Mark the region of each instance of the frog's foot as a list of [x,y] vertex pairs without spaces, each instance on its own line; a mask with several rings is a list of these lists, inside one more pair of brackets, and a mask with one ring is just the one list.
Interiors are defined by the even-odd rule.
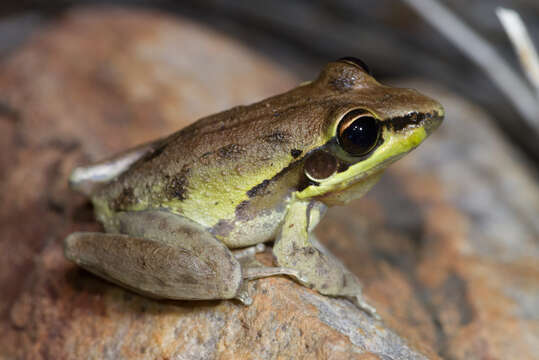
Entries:
[[247,281],[244,281],[241,285],[238,292],[235,297],[238,301],[240,301],[243,305],[248,306],[252,305],[253,301],[252,297],[250,295],[248,290]]
[[[312,245],[335,263],[335,269],[339,269],[343,280],[343,285],[339,288],[332,290],[336,292],[336,295],[347,299],[353,303],[358,308],[379,321],[381,318],[374,306],[370,305],[363,295],[363,288],[358,278],[351,272],[333,255],[320,243],[314,234],[310,234],[309,240]],[[320,289],[319,292],[324,293],[324,289]]]
[[369,304],[364,297],[362,293],[360,293],[353,296],[343,296],[347,299],[351,301],[354,305],[358,307],[358,308],[377,320],[381,320],[381,318],[377,311],[375,307]]

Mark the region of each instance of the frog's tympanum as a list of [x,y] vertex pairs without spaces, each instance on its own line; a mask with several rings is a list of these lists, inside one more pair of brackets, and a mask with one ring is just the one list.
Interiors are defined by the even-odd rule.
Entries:
[[[322,294],[348,298],[362,309],[375,316],[375,309],[364,300],[359,280],[317,242],[312,232],[328,206],[345,203],[362,196],[375,184],[387,166],[415,148],[440,125],[445,112],[439,103],[413,90],[385,86],[376,81],[359,59],[345,58],[326,65],[317,79],[287,92],[248,106],[240,106],[202,119],[171,135],[137,147],[99,163],[75,169],[71,177],[71,185],[91,198],[98,220],[104,225],[105,233],[74,232],[65,239],[65,256],[80,266],[106,279],[146,296],[171,299],[237,299],[246,304],[252,303],[245,284],[251,279],[284,274]],[[253,255],[264,248],[263,243],[273,241],[274,267],[263,266],[255,260]]]

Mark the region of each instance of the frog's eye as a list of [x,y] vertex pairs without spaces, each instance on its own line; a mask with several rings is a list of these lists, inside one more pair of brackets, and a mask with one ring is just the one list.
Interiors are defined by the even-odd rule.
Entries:
[[340,145],[346,152],[353,156],[363,156],[369,153],[376,145],[380,137],[381,129],[381,123],[367,111],[360,109],[356,109],[350,111],[343,117],[338,126],[337,133],[337,138]]
[[371,71],[367,64],[365,62],[358,58],[354,57],[345,57],[338,59],[339,62],[343,62],[351,64],[360,68],[365,72],[369,74],[370,75],[372,75]]

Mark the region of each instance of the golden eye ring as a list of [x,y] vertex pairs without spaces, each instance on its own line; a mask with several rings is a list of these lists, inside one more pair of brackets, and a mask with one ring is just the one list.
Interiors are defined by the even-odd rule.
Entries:
[[380,122],[368,111],[361,109],[354,109],[345,114],[341,120],[337,129],[337,139],[340,146],[350,155],[356,157],[364,156],[373,150],[378,142],[381,135],[381,131],[382,127]]

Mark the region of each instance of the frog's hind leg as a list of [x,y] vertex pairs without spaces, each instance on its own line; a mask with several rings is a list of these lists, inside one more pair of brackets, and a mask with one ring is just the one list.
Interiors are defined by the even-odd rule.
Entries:
[[116,215],[117,233],[75,233],[68,236],[65,241],[65,253],[67,258],[74,261],[82,267],[104,278],[144,295],[156,298],[177,299],[230,299],[238,297],[243,283],[241,265],[228,248],[199,225],[181,216],[160,210],[154,211],[128,212],[120,213]]
[[242,263],[243,277],[244,281],[235,297],[238,300],[245,305],[251,305],[252,299],[249,294],[247,283],[248,280],[252,280],[274,276],[285,275],[293,278],[300,283],[307,286],[307,281],[300,274],[297,270],[283,267],[270,267],[260,266],[260,263],[251,262],[247,264]]
[[243,271],[243,279],[247,280],[251,280],[274,276],[285,275],[293,278],[304,285],[305,282],[298,271],[292,268],[280,267],[268,267],[261,264],[254,256],[254,255],[265,251],[266,247],[262,242],[253,246],[238,250],[233,250],[234,257],[239,260],[242,265]]
[[262,243],[245,248],[233,251],[234,256],[240,261],[242,268],[242,274],[244,281],[236,297],[241,302],[246,305],[250,305],[252,301],[247,288],[247,281],[268,277],[285,275],[291,277],[303,285],[307,285],[306,281],[297,270],[283,267],[269,267],[262,264],[255,258],[255,254],[265,251],[266,246]]

